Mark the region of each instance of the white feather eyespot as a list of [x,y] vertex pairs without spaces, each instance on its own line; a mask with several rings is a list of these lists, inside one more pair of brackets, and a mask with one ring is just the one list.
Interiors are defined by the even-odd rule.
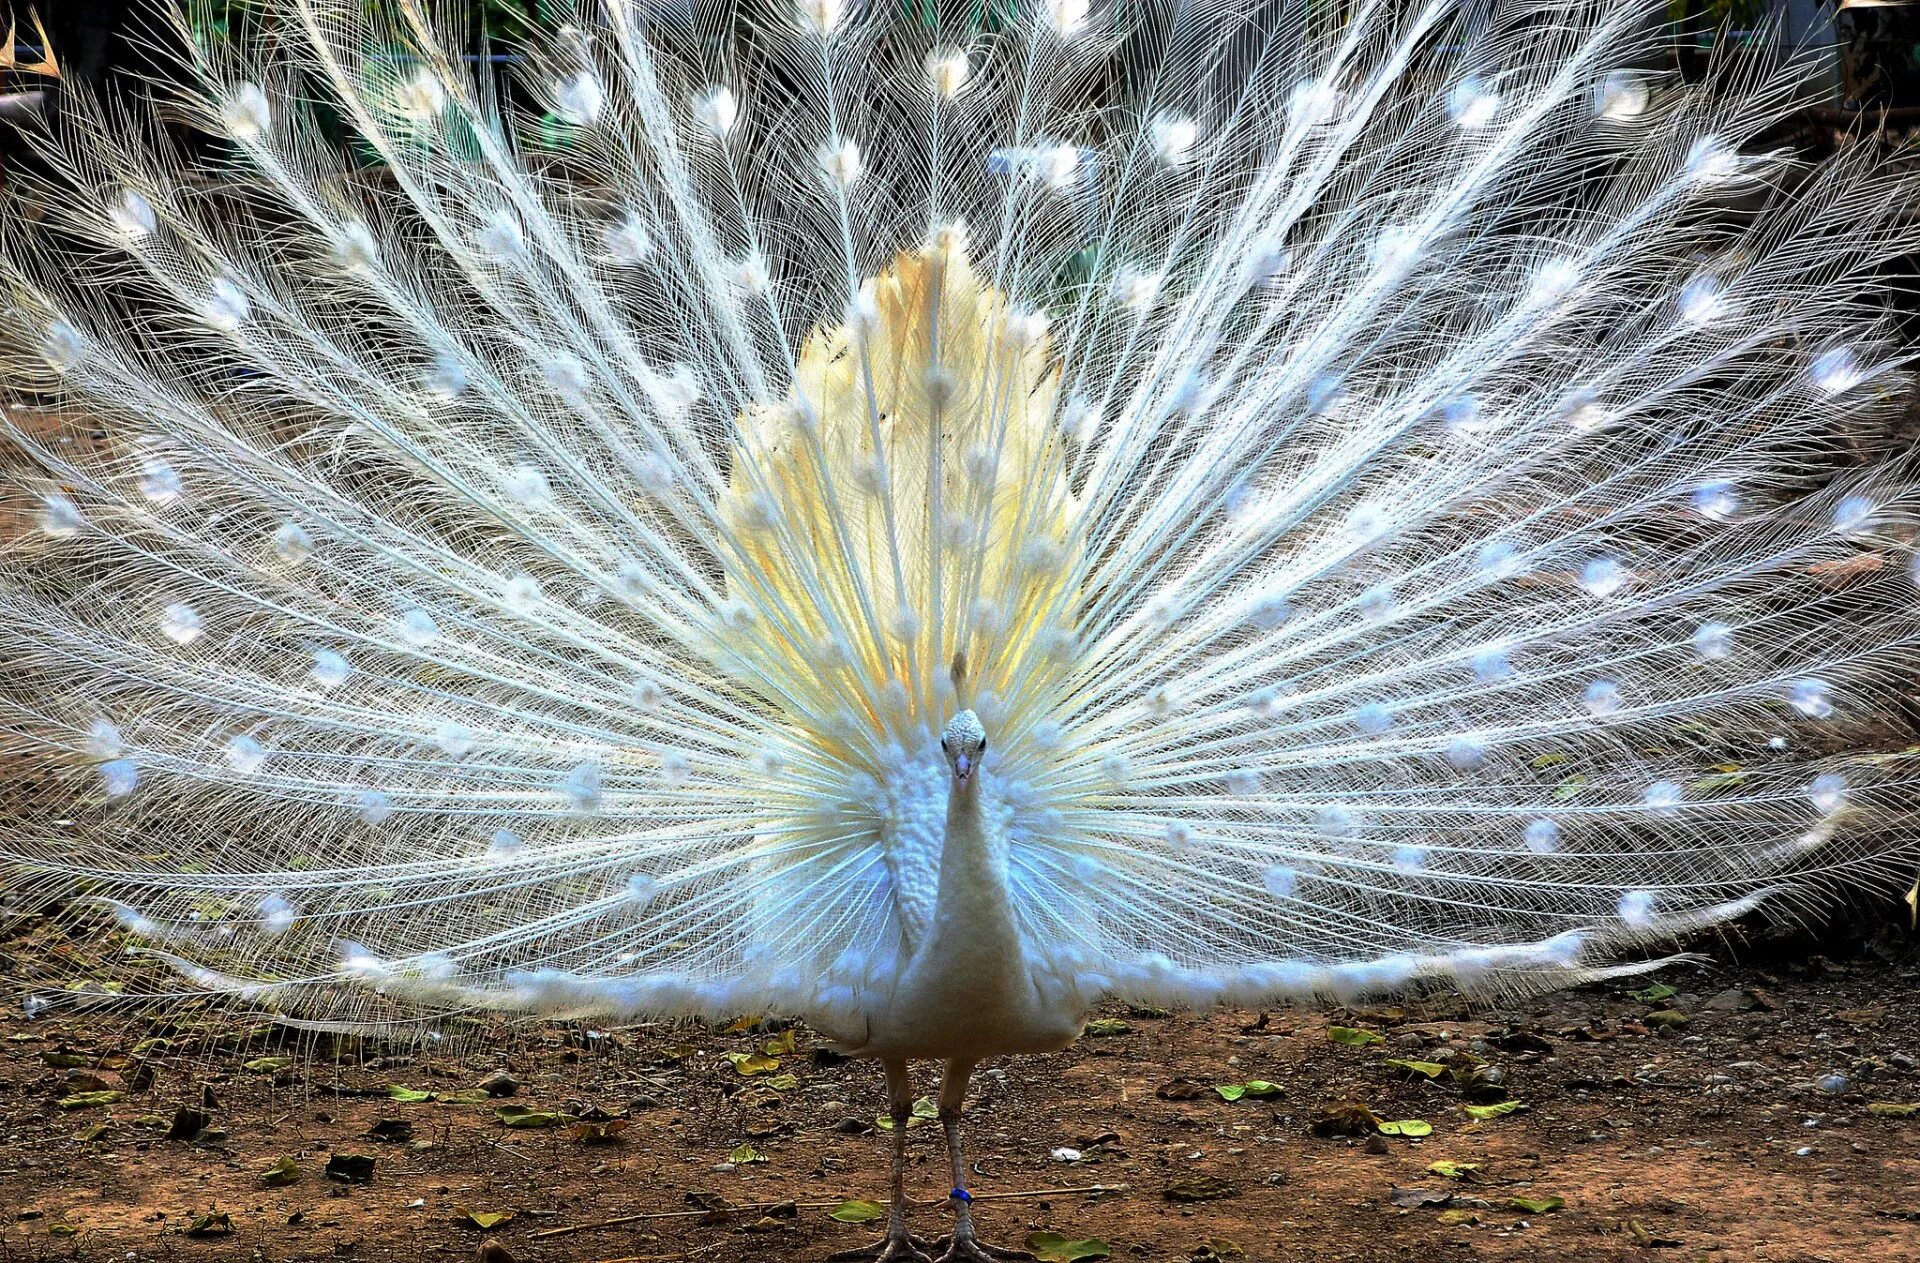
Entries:
[[422,68],[413,72],[396,85],[391,96],[392,107],[403,117],[415,123],[434,122],[446,108],[447,94],[445,86],[432,71]]
[[798,0],[798,9],[802,25],[823,37],[833,34],[842,23],[846,15],[846,0]]
[[1199,128],[1195,120],[1183,115],[1163,114],[1155,117],[1149,127],[1149,133],[1156,156],[1165,164],[1178,165],[1189,158],[1199,138]]
[[56,319],[48,324],[40,353],[48,366],[58,375],[67,375],[82,365],[91,348],[91,342],[80,330],[64,320]]
[[122,238],[133,244],[157,231],[158,218],[153,204],[145,194],[132,188],[121,189],[108,203],[108,217]]
[[1642,72],[1621,70],[1608,72],[1595,87],[1593,95],[1595,112],[1601,119],[1611,123],[1627,123],[1638,119],[1648,111],[1652,95],[1646,77]]
[[649,224],[636,212],[629,212],[625,217],[607,227],[602,237],[607,259],[616,266],[637,267],[648,262],[654,251],[654,240]]
[[607,104],[606,88],[598,76],[590,70],[580,70],[556,83],[552,89],[556,113],[564,122],[577,127],[589,127],[598,122]]
[[951,49],[930,51],[926,60],[926,69],[930,85],[937,96],[950,100],[958,96],[967,83],[971,75],[971,68],[968,56],[964,50]]
[[734,93],[725,85],[715,85],[705,89],[694,97],[692,107],[694,117],[711,135],[723,140],[732,134],[738,123],[740,114],[739,102]]
[[272,109],[267,95],[260,85],[250,82],[241,82],[230,89],[220,108],[221,118],[230,136],[242,143],[252,143],[261,139],[272,125]]
[[1058,37],[1070,41],[1087,27],[1090,11],[1090,0],[1043,0],[1043,11],[1049,25]]
[[816,157],[821,169],[834,184],[844,188],[858,179],[864,170],[860,148],[852,139],[835,136],[823,144]]
[[370,275],[377,267],[380,259],[378,244],[369,228],[362,220],[350,219],[343,222],[333,234],[330,244],[330,253],[335,265],[346,271]]
[[1454,85],[1447,95],[1447,110],[1456,125],[1468,131],[1484,129],[1494,121],[1500,107],[1500,98],[1477,76],[1467,76]]

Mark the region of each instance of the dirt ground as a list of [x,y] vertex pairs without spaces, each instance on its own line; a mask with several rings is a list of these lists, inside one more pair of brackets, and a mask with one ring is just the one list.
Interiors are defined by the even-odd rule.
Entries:
[[[970,1136],[978,1217],[988,1238],[1017,1245],[1034,1233],[1058,1233],[1084,1258],[1171,1260],[1630,1259],[1920,1261],[1920,1119],[1891,1108],[1920,1104],[1920,1011],[1911,938],[1887,929],[1868,947],[1783,941],[1722,945],[1711,962],[1490,1010],[1444,996],[1390,1009],[1169,1014],[1110,1008],[1068,1052],[987,1066],[976,1079]],[[0,1259],[235,1260],[480,1258],[490,1260],[813,1260],[872,1238],[876,1227],[829,1217],[843,1200],[884,1198],[886,1145],[877,1068],[832,1057],[808,1032],[752,1029],[479,1025],[402,1055],[354,1040],[300,1038],[234,1015],[206,1012],[157,1021],[68,1012],[0,1021]],[[909,1129],[918,1224],[934,1236],[947,1218],[939,1125]],[[41,931],[17,923],[0,941],[0,971],[18,973]],[[1427,1123],[1426,1136],[1315,1134],[1371,1126],[1355,1102],[1382,1121]],[[1467,1105],[1519,1105],[1476,1120]],[[1254,1083],[1235,1101],[1214,1089]]]

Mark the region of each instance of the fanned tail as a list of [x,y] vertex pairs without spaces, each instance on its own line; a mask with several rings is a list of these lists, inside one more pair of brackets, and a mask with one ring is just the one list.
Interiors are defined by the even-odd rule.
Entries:
[[46,798],[0,834],[12,885],[112,908],[157,966],[130,989],[217,991],[325,1023],[468,1005],[718,1015],[770,1007],[851,1023],[929,916],[936,733],[954,703],[945,664],[964,651],[991,746],[984,774],[1030,956],[1062,1008],[1108,992],[1181,1001],[1387,990],[1429,980],[1516,990],[1582,977],[1757,905],[1784,910],[1911,865],[1912,773],[1861,733],[1915,649],[1913,460],[1872,445],[1908,385],[1884,267],[1917,244],[1900,209],[1920,188],[1858,147],[1815,167],[1755,144],[1804,94],[1800,66],[1743,62],[1696,86],[1656,73],[1642,11],[1582,2],[1132,7],[1123,16],[1060,0],[980,14],[810,0],[681,10],[570,0],[502,82],[469,73],[464,34],[414,2],[378,18],[354,0],[280,0],[217,41],[179,17],[187,86],[166,115],[202,132],[194,147],[117,111],[74,109],[0,212],[0,385],[12,447],[35,473],[0,501],[0,718],[9,746],[56,769]]

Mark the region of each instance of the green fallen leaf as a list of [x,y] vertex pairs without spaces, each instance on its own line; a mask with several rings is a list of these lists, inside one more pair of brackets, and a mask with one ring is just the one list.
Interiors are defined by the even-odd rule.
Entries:
[[737,1073],[742,1076],[753,1076],[777,1070],[781,1064],[778,1058],[758,1053],[729,1052],[725,1054]]
[[474,1227],[484,1231],[489,1231],[510,1221],[516,1216],[514,1211],[479,1211],[462,1208],[456,1212],[456,1221],[466,1226]]
[[1473,1178],[1482,1168],[1482,1164],[1447,1160],[1441,1160],[1430,1164],[1427,1170],[1431,1173],[1448,1178],[1463,1179]]
[[272,1073],[289,1068],[294,1064],[294,1059],[286,1056],[272,1056],[245,1061],[242,1067],[249,1072],[260,1073]]
[[1677,988],[1666,984],[1654,984],[1647,987],[1628,992],[1631,998],[1642,1003],[1653,1003],[1670,998],[1677,994]]
[[1388,1068],[1401,1071],[1408,1075],[1434,1079],[1439,1077],[1447,1072],[1447,1067],[1440,1063],[1424,1061],[1400,1059],[1390,1059],[1384,1063]]
[[[938,1118],[938,1108],[931,1098],[924,1096],[915,1100],[911,1108],[908,1124],[910,1128]],[[875,1126],[881,1130],[892,1131],[894,1126],[891,1115],[880,1115],[875,1118]]]
[[766,1086],[777,1091],[785,1091],[790,1090],[798,1086],[799,1081],[796,1076],[788,1072],[784,1072],[766,1079]]
[[750,1144],[743,1143],[730,1152],[727,1160],[737,1165],[755,1164],[768,1162],[768,1158]]
[[1097,1238],[1070,1240],[1054,1232],[1032,1232],[1025,1239],[1026,1249],[1043,1263],[1080,1263],[1084,1260],[1104,1259],[1111,1257],[1111,1250],[1107,1243]]
[[1743,771],[1720,771],[1698,778],[1690,783],[1689,789],[1692,793],[1704,795],[1737,788],[1745,784],[1748,775]]
[[80,1231],[79,1226],[63,1223],[53,1223],[48,1226],[48,1235],[58,1237],[71,1237],[77,1235]]
[[495,1113],[497,1120],[509,1128],[532,1129],[554,1127],[570,1121],[570,1116],[558,1112],[533,1110],[521,1105],[509,1105],[496,1108]]
[[1553,795],[1554,799],[1558,801],[1567,801],[1579,795],[1586,786],[1588,778],[1581,773],[1564,779],[1556,788]]
[[1545,1214],[1561,1209],[1564,1205],[1564,1199],[1558,1196],[1550,1196],[1543,1198],[1538,1198],[1515,1196],[1508,1203],[1509,1208],[1531,1214]]
[[775,1057],[791,1054],[795,1051],[795,1043],[796,1037],[794,1029],[790,1028],[763,1043],[761,1049],[766,1056]]
[[1133,1028],[1126,1020],[1115,1018],[1102,1018],[1088,1022],[1083,1029],[1083,1035],[1091,1037],[1099,1037],[1116,1036],[1131,1033]]
[[1462,1106],[1473,1119],[1487,1120],[1511,1113],[1522,1108],[1523,1103],[1517,1100],[1510,1100],[1486,1105],[1469,1104]]
[[43,1062],[50,1067],[65,1069],[84,1067],[89,1064],[91,1058],[87,1055],[63,1049],[43,1051],[40,1055]]
[[124,1094],[115,1090],[103,1090],[77,1093],[61,1098],[58,1103],[60,1109],[70,1110],[106,1106],[121,1102],[124,1098]]
[[1475,1225],[1479,1223],[1479,1217],[1476,1211],[1469,1209],[1448,1209],[1440,1212],[1436,1217],[1438,1223],[1448,1226]]
[[1429,1136],[1432,1132],[1432,1126],[1428,1121],[1417,1119],[1385,1121],[1378,1124],[1379,1132],[1386,1135],[1395,1135],[1413,1138]]
[[1551,752],[1536,756],[1529,760],[1528,766],[1533,770],[1540,771],[1566,762],[1569,756],[1565,753]]
[[1871,1102],[1866,1107],[1867,1111],[1873,1115],[1884,1117],[1905,1118],[1920,1115],[1920,1103]]
[[270,1186],[282,1186],[294,1183],[298,1180],[300,1173],[299,1166],[292,1156],[282,1155],[271,1164],[259,1175],[262,1182]]
[[434,1101],[436,1097],[434,1092],[410,1088],[398,1084],[389,1086],[388,1095],[390,1100],[403,1103],[418,1103]]
[[1384,1042],[1384,1036],[1374,1031],[1331,1024],[1327,1029],[1328,1037],[1331,1041],[1342,1045],[1358,1047]]
[[1213,1090],[1224,1100],[1231,1102],[1246,1098],[1267,1098],[1281,1095],[1284,1089],[1276,1083],[1262,1080],[1250,1080],[1242,1083],[1216,1085]]
[[230,1216],[227,1212],[209,1211],[195,1217],[185,1231],[185,1235],[192,1237],[224,1237],[232,1234],[233,1228]]
[[861,1200],[846,1200],[828,1212],[829,1218],[842,1223],[857,1224],[871,1222],[885,1216],[888,1212],[886,1207],[878,1203]]
[[1674,1009],[1667,1009],[1648,1014],[1643,1020],[1650,1025],[1657,1027],[1677,1028],[1686,1026],[1691,1022],[1687,1013]]

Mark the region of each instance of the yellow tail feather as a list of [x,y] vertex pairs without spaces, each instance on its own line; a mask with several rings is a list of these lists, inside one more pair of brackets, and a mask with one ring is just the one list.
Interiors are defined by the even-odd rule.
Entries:
[[759,611],[774,611],[753,638],[752,666],[795,701],[824,715],[852,706],[861,729],[896,733],[945,722],[954,691],[945,666],[957,652],[967,655],[973,697],[1008,703],[1017,683],[1026,692],[1050,675],[1074,616],[1077,502],[1065,477],[1065,442],[1053,421],[1061,374],[1042,317],[1019,311],[974,271],[953,235],[901,256],[865,287],[846,324],[817,328],[806,338],[788,402],[751,409],[740,418],[727,514],[739,547],[728,568],[729,593]]

